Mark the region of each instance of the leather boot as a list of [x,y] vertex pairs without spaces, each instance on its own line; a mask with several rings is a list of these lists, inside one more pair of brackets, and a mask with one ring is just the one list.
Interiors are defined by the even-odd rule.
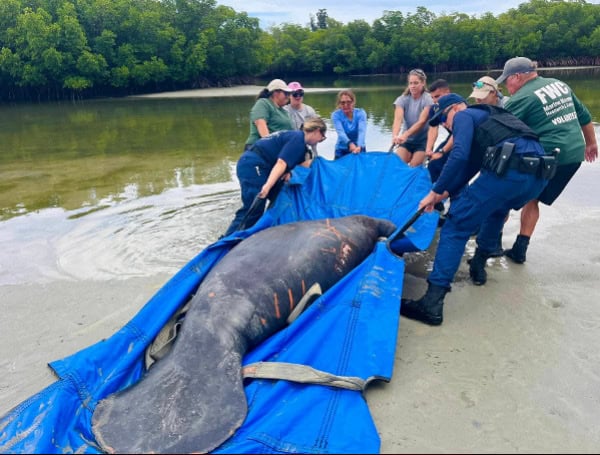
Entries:
[[490,255],[482,252],[479,248],[477,248],[474,255],[471,259],[469,263],[469,268],[470,276],[474,284],[478,285],[482,285],[486,283],[487,279],[487,273],[485,269],[486,262]]
[[526,253],[529,243],[530,237],[521,235],[518,235],[511,249],[504,250],[504,255],[506,256],[516,263],[521,264],[526,261]]
[[[496,249],[488,254],[488,258],[495,258],[504,256],[505,252],[505,251],[502,247],[502,238],[503,232],[501,231],[498,238],[497,245]],[[467,264],[471,264],[472,259],[474,258],[471,258],[467,259]]]
[[418,300],[402,300],[400,310],[400,314],[411,319],[418,320],[427,324],[436,326],[442,324],[443,320],[443,301],[446,294],[450,289],[445,287],[440,286],[429,283],[428,288],[424,296]]

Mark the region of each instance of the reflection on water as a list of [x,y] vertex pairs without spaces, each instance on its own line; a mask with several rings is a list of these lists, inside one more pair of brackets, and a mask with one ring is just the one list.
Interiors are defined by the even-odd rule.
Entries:
[[[71,105],[30,105],[0,109],[0,134],[2,149],[0,156],[0,219],[6,219],[45,208],[56,207],[73,210],[83,207],[99,207],[104,199],[115,200],[124,196],[141,197],[162,193],[164,189],[231,181],[230,167],[239,157],[248,134],[249,110],[254,100],[253,96],[228,98],[159,100],[111,100]],[[371,110],[367,145],[372,150],[388,149],[390,119]],[[315,94],[311,102],[317,110],[328,117],[335,104],[335,93]],[[328,139],[319,146],[322,156],[332,158],[336,136],[331,127]],[[365,102],[383,106],[369,96],[364,96]]]
[[237,208],[237,182],[199,185],[170,189],[158,195],[136,198],[127,198],[115,203],[105,202],[103,210],[82,209],[71,211],[55,208],[12,218],[0,224],[0,249],[4,252],[0,257],[0,285],[30,283],[42,283],[55,280],[84,279],[99,280],[118,279],[162,273],[173,274],[187,262],[224,232]]
[[[242,96],[176,99],[111,99],[71,104],[0,106],[0,249],[0,284],[36,282],[52,279],[103,279],[175,271],[225,230],[239,204],[239,192],[234,170],[248,133],[249,112],[256,96]],[[302,80],[307,90],[305,101],[325,118],[329,128],[326,141],[319,145],[319,155],[332,160],[336,136],[329,119],[335,105],[337,90],[346,87],[355,88],[358,107],[366,108],[368,119],[367,149],[385,151],[390,147],[394,100],[406,86],[405,74],[385,77],[356,78],[334,81]],[[597,122],[600,118],[600,89],[596,83],[598,69],[560,77],[572,84],[578,95],[590,108]],[[470,92],[471,84],[481,73],[434,75],[446,78],[454,90],[464,95]],[[311,88],[330,87],[311,93]]]
[[230,162],[238,155],[237,142],[243,140],[240,126],[227,128],[231,135],[231,140],[221,140],[223,130],[206,113],[217,119],[226,118],[228,124],[235,126],[236,119],[211,99],[202,104],[187,99],[179,102],[157,101],[150,102],[121,100],[85,103],[81,105],[32,105],[0,109],[0,131],[2,147],[0,158],[0,210],[3,219],[49,207],[60,207],[71,210],[86,206],[97,206],[105,198],[115,199],[135,188],[136,197],[158,194],[166,189],[197,184],[224,182],[230,180]]

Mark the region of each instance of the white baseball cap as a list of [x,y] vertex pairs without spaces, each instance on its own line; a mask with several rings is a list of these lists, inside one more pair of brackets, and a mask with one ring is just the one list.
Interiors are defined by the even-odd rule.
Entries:
[[290,93],[291,91],[287,83],[280,79],[274,79],[268,84],[267,89],[269,92],[273,92],[277,90],[279,90]]

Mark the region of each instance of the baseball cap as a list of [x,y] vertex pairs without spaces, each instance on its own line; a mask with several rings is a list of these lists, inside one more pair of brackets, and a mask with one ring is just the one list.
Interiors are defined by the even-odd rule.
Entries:
[[507,60],[504,66],[503,72],[500,77],[496,78],[496,83],[499,84],[503,83],[507,78],[514,74],[531,72],[536,70],[536,66],[534,64],[529,58],[523,57],[515,57]]
[[300,83],[296,81],[295,81],[288,84],[289,90],[293,92],[299,90],[304,90],[304,89]]
[[281,90],[285,92],[291,92],[290,88],[289,87],[283,80],[279,79],[275,79],[268,83],[267,89],[270,93],[277,90]]
[[451,93],[441,97],[438,101],[437,108],[435,108],[435,113],[429,121],[429,126],[438,126],[441,122],[441,118],[447,109],[452,106],[456,104],[462,103],[466,103],[465,99],[461,96],[455,93]]
[[470,98],[474,98],[481,99],[486,97],[490,93],[495,92],[499,94],[498,85],[494,79],[488,76],[483,76],[474,83],[473,84],[473,90],[469,97]]

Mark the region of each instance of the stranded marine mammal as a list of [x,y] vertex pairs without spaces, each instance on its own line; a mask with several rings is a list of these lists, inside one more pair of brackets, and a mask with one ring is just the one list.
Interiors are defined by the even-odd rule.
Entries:
[[242,381],[241,360],[247,351],[286,325],[286,319],[310,287],[319,282],[324,293],[359,264],[372,252],[379,237],[389,237],[395,229],[395,225],[389,221],[356,215],[342,218],[299,222],[281,225],[258,232],[236,246],[209,272],[193,297],[180,332],[170,353],[151,367],[140,382],[99,402],[92,417],[94,435],[104,451],[120,453],[183,453],[211,451],[227,440],[244,421],[248,409]]

